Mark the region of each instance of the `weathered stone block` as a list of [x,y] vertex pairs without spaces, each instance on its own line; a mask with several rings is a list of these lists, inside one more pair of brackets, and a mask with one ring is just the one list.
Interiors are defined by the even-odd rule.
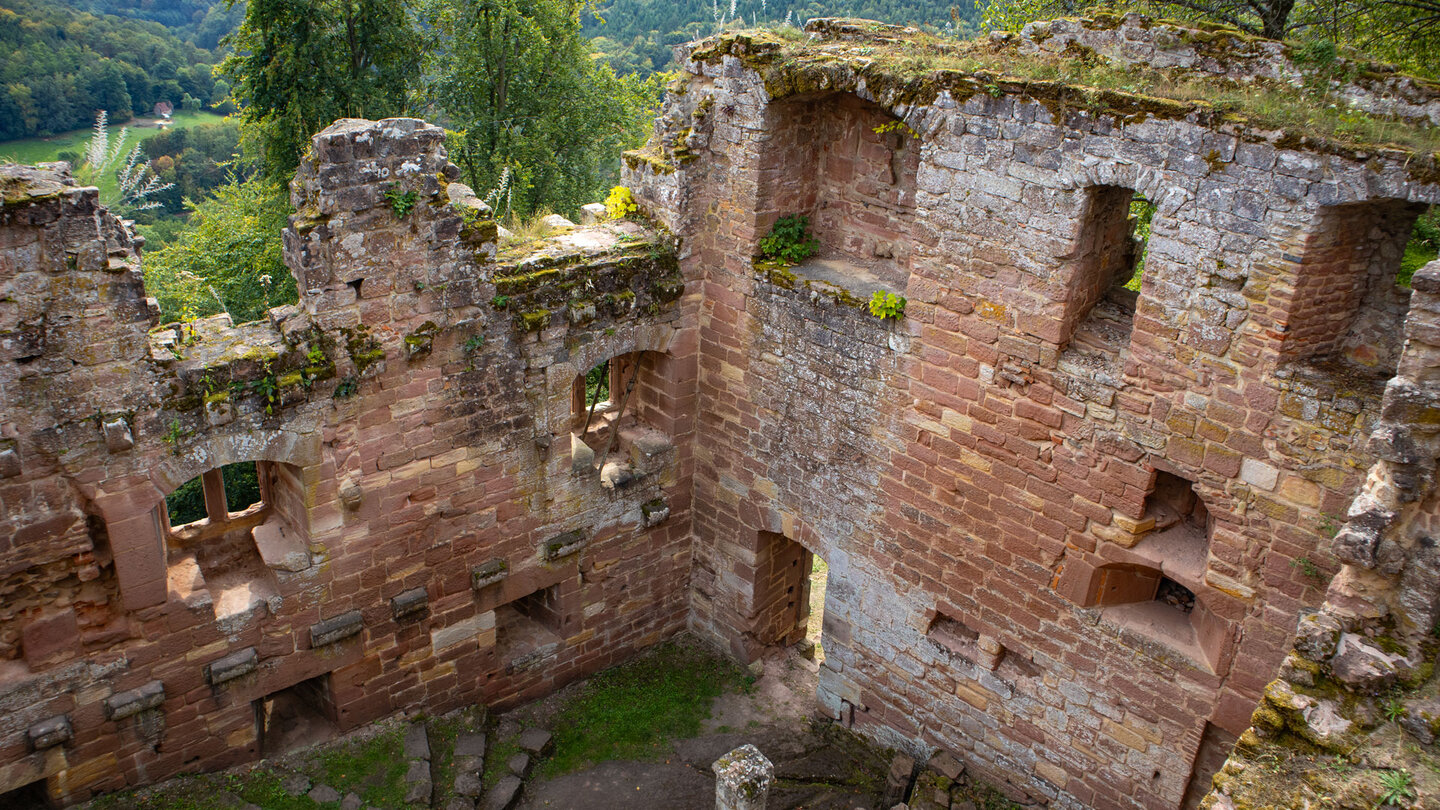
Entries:
[[213,686],[217,686],[255,671],[258,665],[258,653],[254,647],[248,647],[217,660],[205,666],[204,673],[206,681]]
[[413,617],[423,614],[428,608],[429,597],[426,588],[419,587],[402,592],[391,599],[392,617],[398,619]]
[[130,449],[135,445],[128,420],[122,418],[105,421],[101,424],[107,449],[111,453],[119,453]]
[[59,715],[39,722],[31,726],[27,731],[27,737],[32,750],[40,750],[62,744],[69,741],[73,735],[71,723],[68,715]]
[[309,628],[312,649],[332,644],[359,634],[364,629],[363,616],[359,610],[353,610],[338,616],[318,622]]
[[495,627],[495,611],[487,611],[445,627],[433,629],[431,633],[431,645],[435,651],[445,650],[465,642],[478,643],[479,636],[487,631],[493,631]]
[[547,754],[552,744],[552,735],[549,731],[538,728],[529,728],[522,732],[517,739],[517,744],[521,750],[538,757]]
[[541,557],[547,561],[554,561],[570,555],[579,551],[586,545],[588,538],[584,530],[576,529],[554,536],[541,545]]
[[472,589],[478,591],[491,585],[497,584],[506,578],[509,572],[509,562],[502,558],[494,558],[472,568],[471,573],[471,581]]
[[641,504],[642,520],[643,526],[652,527],[665,521],[670,516],[670,509],[664,498],[657,498]]
[[716,810],[764,810],[768,802],[768,792],[774,780],[774,766],[754,745],[746,744],[724,755],[712,764],[712,770],[716,776]]
[[312,562],[308,548],[302,536],[277,515],[272,515],[266,522],[256,527],[252,532],[256,547],[266,566],[274,570],[296,573],[306,570],[311,566]]
[[165,692],[163,683],[157,679],[139,687],[112,695],[104,701],[107,718],[111,720],[121,720],[161,706],[165,699]]
[[411,724],[407,729],[403,743],[404,754],[408,758],[429,761],[431,756],[427,727],[423,721],[418,721]]
[[18,454],[14,448],[4,448],[0,450],[0,479],[17,477],[21,474],[22,469]]

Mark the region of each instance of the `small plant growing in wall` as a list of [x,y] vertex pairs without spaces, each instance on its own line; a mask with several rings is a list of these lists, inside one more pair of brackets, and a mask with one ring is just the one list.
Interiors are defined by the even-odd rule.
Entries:
[[358,392],[359,386],[359,381],[354,375],[350,375],[343,378],[337,385],[333,394],[333,399],[347,399],[354,396]]
[[186,434],[177,418],[170,423],[162,439],[170,448],[172,455],[180,455],[180,443]]
[[760,240],[759,245],[762,254],[765,258],[778,260],[787,264],[797,264],[812,256],[818,251],[819,241],[808,232],[808,217],[800,215],[789,215],[776,221],[769,234]]
[[607,214],[612,219],[623,219],[633,215],[638,212],[639,208],[630,189],[622,185],[613,187],[604,202]]
[[1324,583],[1325,579],[1325,573],[1315,562],[1308,557],[1303,556],[1294,560],[1290,563],[1292,567],[1300,571],[1302,575],[1319,583]]
[[1413,785],[1413,777],[1408,771],[1402,770],[1389,770],[1381,773],[1379,777],[1382,789],[1378,806],[1383,807],[1397,807],[1406,805],[1416,797]]
[[899,133],[915,138],[919,138],[919,133],[902,120],[895,119],[874,127],[872,131],[879,135],[884,135],[890,133]]
[[907,302],[905,297],[884,291],[876,291],[872,296],[868,306],[871,314],[881,319],[898,319],[904,315]]
[[415,190],[403,191],[398,183],[387,187],[383,193],[397,219],[404,219],[415,206],[419,195]]

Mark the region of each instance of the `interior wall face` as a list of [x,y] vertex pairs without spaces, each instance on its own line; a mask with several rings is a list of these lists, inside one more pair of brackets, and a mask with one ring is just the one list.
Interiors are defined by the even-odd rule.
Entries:
[[[683,629],[688,615],[690,452],[697,367],[693,326],[697,302],[668,255],[636,227],[639,245],[565,270],[587,275],[597,300],[588,319],[572,319],[566,298],[495,257],[493,224],[453,182],[439,129],[407,118],[341,123],[322,134],[296,185],[298,215],[285,240],[303,301],[256,323],[233,326],[225,316],[161,327],[145,300],[139,254],[120,221],[55,171],[14,170],[0,223],[0,344],[0,504],[0,792],[39,782],[48,798],[61,803],[191,770],[212,770],[261,755],[253,702],[303,683],[327,683],[322,703],[342,732],[403,709],[441,713],[469,703],[510,706],[616,662]],[[622,430],[611,474],[572,458],[569,382],[602,359],[643,352],[644,375],[628,418],[648,426],[643,436]],[[247,460],[261,462],[266,506],[167,528],[163,497],[190,479]],[[499,647],[496,618],[523,612],[527,623],[508,640],[527,647],[522,661]],[[396,182],[416,191],[423,202],[402,219],[381,193]],[[502,287],[513,308],[494,305]]]
[[[1195,767],[1211,767],[1206,734],[1239,735],[1290,646],[1296,614],[1323,601],[1323,587],[1299,561],[1327,561],[1333,516],[1344,512],[1372,459],[1364,448],[1395,360],[1345,372],[1373,382],[1344,385],[1337,370],[1295,370],[1285,342],[1307,275],[1305,253],[1336,199],[1386,212],[1363,226],[1366,255],[1391,255],[1390,199],[1431,200],[1438,190],[1405,185],[1403,169],[1293,153],[1179,120],[1130,121],[984,93],[879,107],[918,133],[913,208],[883,207],[837,191],[877,168],[910,160],[859,121],[876,105],[852,74],[808,64],[802,84],[829,86],[827,95],[784,98],[785,82],[720,48],[687,65],[689,86],[661,111],[655,144],[687,126],[693,152],[670,173],[632,161],[625,182],[686,240],[686,274],[705,277],[696,447],[692,629],[746,657],[758,656],[765,612],[767,537],[785,535],[831,564],[819,699],[833,718],[918,754],[947,748],[1013,795],[1067,807],[1181,807]],[[861,209],[907,237],[906,317],[890,321],[751,264],[774,219],[812,209],[822,244],[833,250],[873,237]],[[1073,332],[1116,276],[1114,252],[1129,251],[1128,201],[1136,193],[1157,204],[1133,324],[1098,356],[1067,347]],[[1159,470],[1183,482],[1203,504],[1204,526],[1178,557],[1152,494]],[[1093,597],[1115,570],[1148,584],[1113,607]],[[1163,578],[1194,593],[1183,608],[1153,600]],[[848,163],[807,145],[807,137],[858,150]],[[934,629],[950,622],[974,634],[961,643]],[[1374,281],[1393,287],[1393,266]]]
[[[403,709],[439,713],[477,701],[500,709],[544,694],[686,629],[746,662],[801,636],[808,560],[829,564],[818,703],[832,719],[916,755],[947,749],[1014,798],[1062,808],[1179,808],[1193,798],[1292,647],[1296,615],[1321,603],[1332,555],[1405,582],[1390,606],[1406,627],[1430,627],[1436,608],[1421,566],[1404,567],[1438,508],[1414,454],[1430,423],[1416,391],[1434,375],[1434,305],[1417,285],[1417,307],[1390,283],[1407,222],[1440,192],[1396,156],[1313,153],[1206,125],[1204,116],[1143,117],[1043,103],[1022,86],[935,85],[915,96],[837,61],[772,64],[724,36],[686,65],[685,91],[668,95],[649,147],[628,155],[623,180],[659,228],[613,221],[559,235],[532,257],[497,252],[495,223],[443,154],[443,130],[413,119],[343,120],[319,134],[296,179],[284,249],[302,300],[249,325],[218,317],[162,326],[144,291],[140,253],[127,227],[56,169],[4,168],[0,239],[0,793],[39,783],[59,803],[260,756],[254,702],[298,686],[345,730]],[[908,298],[903,318],[877,318],[857,297],[754,266],[760,239],[788,214],[808,214],[827,258],[867,266]],[[163,497],[194,477],[250,460],[274,474],[263,507],[204,526],[166,527]],[[638,359],[634,400],[591,447],[577,433],[576,376],[619,356]],[[1138,297],[1119,325],[1091,329],[1132,252],[1127,202],[1136,193],[1156,204]],[[1406,524],[1393,537],[1331,519],[1384,497]],[[417,195],[406,214],[386,201],[398,187]]]

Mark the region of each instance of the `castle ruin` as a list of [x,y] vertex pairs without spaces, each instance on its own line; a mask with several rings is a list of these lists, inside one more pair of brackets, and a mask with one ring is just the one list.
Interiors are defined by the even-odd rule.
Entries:
[[[517,705],[686,629],[744,661],[803,637],[812,557],[829,564],[818,702],[832,719],[913,754],[947,750],[1022,802],[1065,808],[1194,808],[1276,679],[1301,659],[1362,692],[1417,668],[1440,604],[1434,475],[1440,432],[1440,263],[1398,288],[1394,274],[1416,217],[1440,198],[1435,156],[1393,146],[1360,147],[1254,123],[1209,105],[1004,73],[981,63],[1082,59],[1179,73],[1220,84],[1306,81],[1281,44],[1132,18],[1048,22],[977,44],[972,65],[912,31],[860,21],[813,20],[801,42],[769,32],[728,33],[691,46],[647,147],[626,156],[624,178],[650,222],[601,221],[522,249],[498,249],[494,219],[445,158],[442,129],[412,119],[342,120],[318,135],[294,182],[285,249],[301,302],[238,326],[222,316],[163,326],[145,292],[139,246],[127,227],[56,166],[3,170],[0,238],[0,793],[33,790],[55,803],[263,756],[266,702],[287,694],[347,729],[402,711]],[[1418,128],[1440,124],[1440,89],[1393,73],[1364,74],[1334,91],[1346,103]],[[793,268],[755,261],[758,243],[780,216],[808,214],[821,257]],[[164,497],[194,478],[203,484],[206,518],[173,526]],[[262,498],[249,506],[227,503],[223,468],[255,462]],[[876,318],[864,305],[877,290],[907,297],[903,318]],[[587,409],[584,375],[605,363],[612,401]],[[1129,218],[1137,199],[1154,206],[1149,240],[1138,245]],[[414,191],[418,204],[402,214],[393,193]]]

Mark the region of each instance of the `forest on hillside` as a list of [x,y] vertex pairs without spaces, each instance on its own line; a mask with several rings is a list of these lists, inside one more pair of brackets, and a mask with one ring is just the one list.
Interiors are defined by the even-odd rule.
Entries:
[[[165,132],[92,161],[79,151],[66,153],[84,182],[100,182],[104,203],[138,223],[147,237],[146,282],[168,320],[228,311],[238,321],[259,317],[267,307],[294,300],[296,291],[280,258],[279,235],[289,211],[287,185],[313,134],[340,117],[419,116],[445,127],[451,161],[506,224],[518,229],[552,211],[572,215],[580,205],[601,199],[618,176],[619,153],[645,139],[677,44],[735,27],[795,25],[815,16],[856,16],[918,26],[942,37],[962,37],[1101,8],[1094,0],[833,0],[531,0],[272,0],[0,0],[0,140],[89,126],[103,110],[114,125],[165,100],[178,106],[236,112],[224,122]],[[1440,0],[1110,0],[1104,8],[1229,25],[1291,41],[1300,55],[1328,60],[1350,48],[1427,76],[1440,75]],[[1440,251],[1440,224],[1433,213],[1422,219],[1406,261],[1417,266]],[[128,164],[139,181],[128,191],[108,191]]]
[[829,16],[859,17],[897,24],[914,25],[959,36],[969,36],[979,31],[980,10],[972,0],[835,0],[676,0],[667,3],[648,0],[606,0],[585,16],[583,29],[597,52],[604,54],[618,73],[670,70],[673,46],[706,36],[724,26],[773,26],[787,22],[798,26],[810,18]]
[[133,116],[148,114],[158,102],[168,102],[178,109],[195,109],[220,103],[229,95],[229,85],[215,80],[212,67],[218,61],[211,51],[184,42],[162,23],[78,11],[54,0],[0,0],[0,140],[41,136],[91,126],[99,109],[107,111],[111,121],[120,123]]

